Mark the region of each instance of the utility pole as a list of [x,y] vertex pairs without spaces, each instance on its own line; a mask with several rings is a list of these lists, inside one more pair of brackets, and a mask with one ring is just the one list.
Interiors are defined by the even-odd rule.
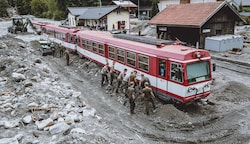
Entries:
[[139,0],[138,1],[138,19],[140,19],[140,7],[139,4],[140,6]]

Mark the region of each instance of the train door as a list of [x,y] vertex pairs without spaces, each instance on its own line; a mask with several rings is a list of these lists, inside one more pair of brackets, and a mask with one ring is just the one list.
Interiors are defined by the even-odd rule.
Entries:
[[160,89],[157,93],[158,96],[162,98],[163,98],[166,96],[162,93],[168,89],[167,76],[167,63],[166,59],[161,59],[160,57],[157,61],[157,73],[156,71],[157,76],[156,87]]

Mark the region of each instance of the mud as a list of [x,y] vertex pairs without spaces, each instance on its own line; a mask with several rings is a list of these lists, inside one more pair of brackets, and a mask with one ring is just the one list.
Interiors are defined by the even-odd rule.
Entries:
[[[249,110],[250,106],[249,86],[248,85],[249,79],[248,75],[225,69],[219,67],[213,74],[215,80],[212,86],[212,94],[208,97],[212,104],[205,104],[199,103],[194,105],[182,106],[175,104],[164,104],[157,100],[157,112],[151,112],[149,117],[146,115],[144,105],[139,96],[136,101],[135,115],[130,115],[128,104],[124,106],[123,104],[126,99],[122,93],[116,94],[111,91],[111,87],[107,85],[101,88],[101,83],[100,66],[93,63],[74,54],[70,54],[70,59],[74,61],[67,67],[65,57],[41,56],[38,50],[39,47],[38,40],[43,37],[28,33],[29,34],[9,35],[5,35],[0,38],[1,45],[0,54],[0,141],[8,144],[7,138],[15,142],[11,143],[103,143],[195,143],[248,144],[250,141],[250,114]],[[55,133],[54,125],[61,124],[62,121],[68,125],[61,132]],[[51,118],[53,122],[44,128],[40,129],[38,123]],[[40,107],[46,108],[53,107],[53,108],[37,111],[29,107],[37,105]],[[28,119],[22,120],[27,116],[32,116],[32,120],[27,123]],[[227,64],[231,67],[239,68],[232,64]],[[88,63],[89,67],[85,68]]]

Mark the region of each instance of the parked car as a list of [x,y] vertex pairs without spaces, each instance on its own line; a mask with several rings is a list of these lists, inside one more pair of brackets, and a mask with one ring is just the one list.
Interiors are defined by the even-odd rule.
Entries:
[[41,40],[40,42],[39,40],[40,48],[39,49],[42,55],[42,56],[51,55],[52,55],[52,50],[50,46],[52,44],[50,42],[45,40]]

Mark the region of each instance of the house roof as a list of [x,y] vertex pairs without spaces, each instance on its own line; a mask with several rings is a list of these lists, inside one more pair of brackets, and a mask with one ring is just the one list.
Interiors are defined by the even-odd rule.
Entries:
[[130,1],[123,1],[120,0],[116,1],[112,1],[113,4],[123,7],[127,8],[128,7],[137,7],[137,5]]
[[179,26],[200,27],[206,23],[210,18],[222,8],[225,6],[227,6],[232,9],[233,12],[243,21],[244,21],[240,16],[228,3],[224,1],[224,2],[204,3],[188,4],[170,5],[168,6],[149,21],[150,24],[167,25],[172,26],[170,25]]
[[103,6],[101,7],[88,7],[87,10],[86,10],[77,18],[82,19],[99,19],[108,14],[120,6]]
[[232,0],[239,5],[241,4],[242,1],[242,6],[250,6],[250,0]]
[[84,13],[88,8],[89,7],[68,7],[69,12],[73,15],[78,16]]

